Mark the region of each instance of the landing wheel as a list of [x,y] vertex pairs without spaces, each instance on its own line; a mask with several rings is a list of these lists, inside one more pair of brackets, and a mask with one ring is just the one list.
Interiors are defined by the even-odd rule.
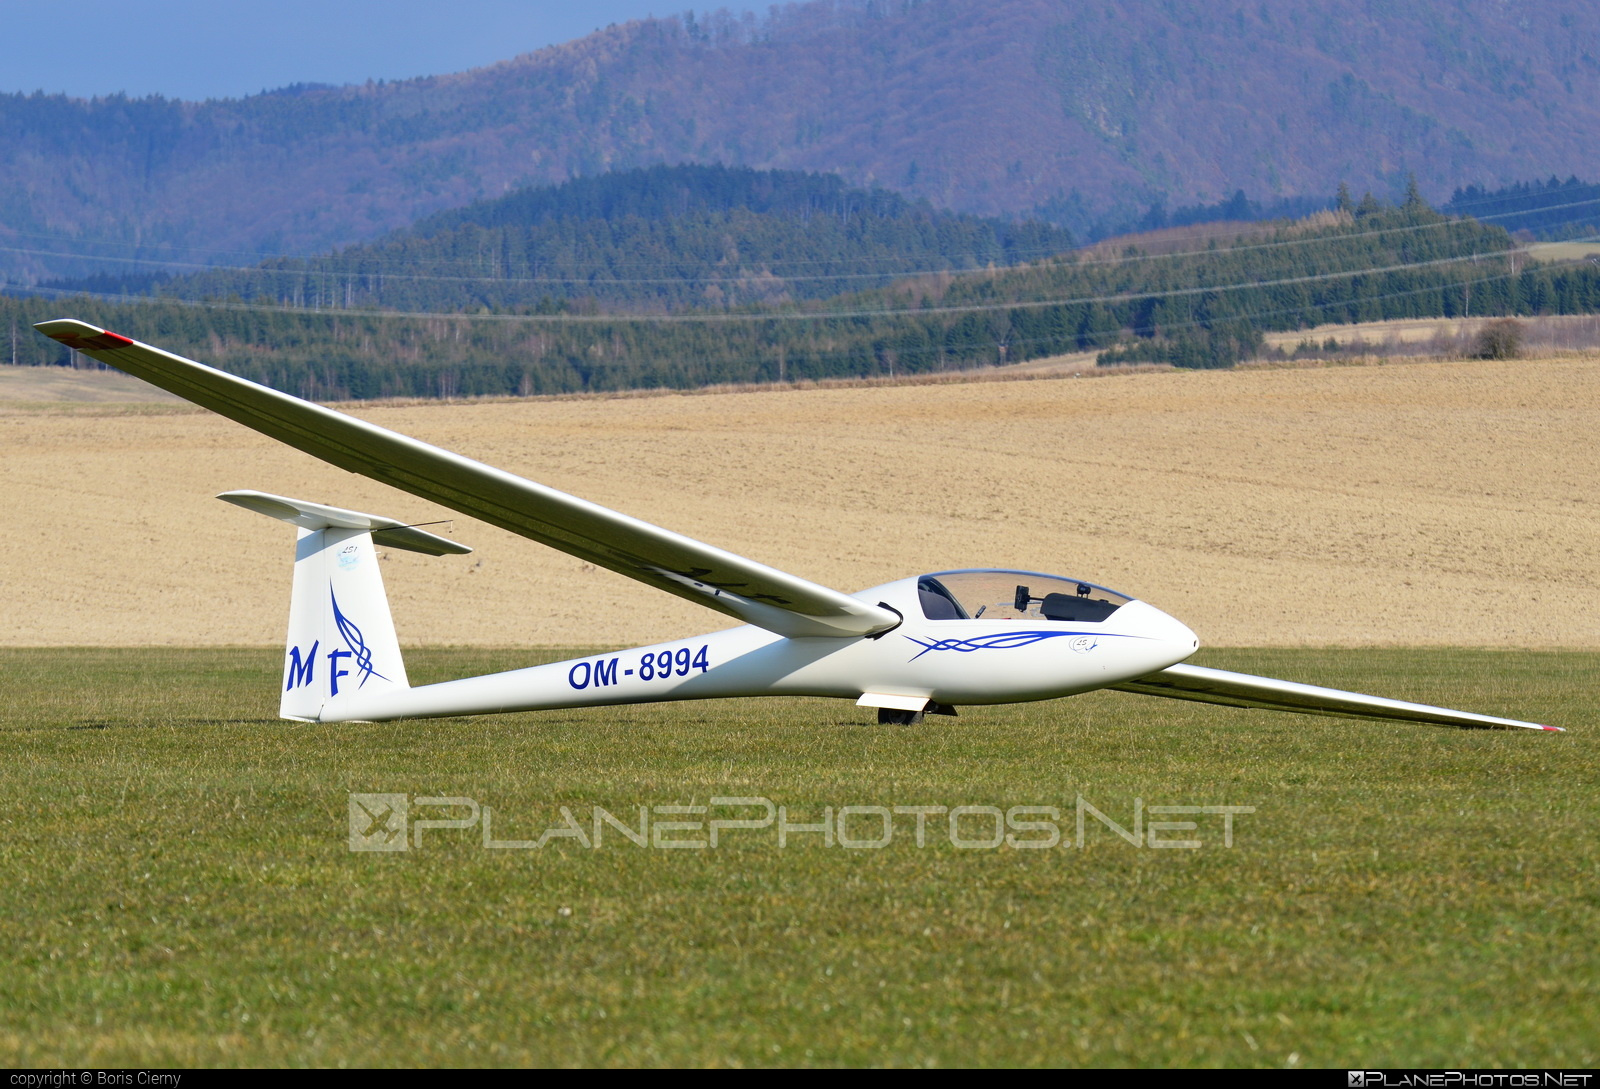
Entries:
[[887,708],[878,708],[878,724],[893,725],[915,725],[921,723],[924,717],[924,711],[910,711]]

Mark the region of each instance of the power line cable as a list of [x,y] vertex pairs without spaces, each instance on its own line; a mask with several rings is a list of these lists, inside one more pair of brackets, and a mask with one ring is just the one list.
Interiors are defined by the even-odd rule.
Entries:
[[[100,256],[24,247],[0,246],[0,252],[75,260],[193,269],[196,273],[221,272],[268,276],[373,276],[417,282],[504,284],[629,285],[728,283],[748,282],[750,276],[702,277],[502,277],[395,272],[383,267],[384,258],[376,258],[378,268],[319,269],[315,267],[282,269],[153,258]],[[781,281],[814,282],[948,275],[989,275],[1037,268],[1037,263],[909,269],[890,269],[867,273],[799,274],[761,272]],[[1084,264],[1115,265],[1177,259],[1214,253],[1208,249],[1101,256],[1093,251],[1108,245],[1105,241],[1072,251],[1034,250],[1036,257],[1067,259],[1077,256]],[[1334,237],[1355,240],[1448,227],[1464,221],[1459,219],[1444,219],[1434,222],[1383,228]],[[1229,253],[1253,252],[1326,242],[1329,236],[1309,234],[1305,237],[1225,247]],[[303,256],[278,255],[271,260],[333,261],[362,259],[343,254]],[[896,260],[887,256],[792,261],[788,264],[835,264],[853,261]],[[1600,204],[1600,197],[1539,209],[1553,211]],[[1521,210],[1471,217],[1479,222],[1525,215]],[[956,255],[977,259],[986,255],[974,254]]]
[[[1053,299],[966,304],[930,307],[878,308],[869,309],[641,315],[631,314],[472,314],[441,312],[321,308],[296,308],[245,303],[209,302],[167,297],[136,296],[42,288],[32,289],[61,297],[85,296],[106,301],[142,305],[169,304],[208,310],[391,320],[438,320],[540,324],[709,324],[851,320],[868,318],[970,314],[1178,298],[1318,283],[1436,267],[1507,256],[1498,253],[1487,255],[1460,255],[1423,261],[1217,285],[1203,285],[1152,291],[1134,291]],[[1599,237],[1575,241],[1597,241]]]

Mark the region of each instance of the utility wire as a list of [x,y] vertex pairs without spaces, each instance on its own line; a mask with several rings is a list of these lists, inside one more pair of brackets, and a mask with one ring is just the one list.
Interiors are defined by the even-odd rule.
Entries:
[[1425,261],[1216,285],[1203,285],[1152,291],[1134,291],[1051,299],[920,307],[646,315],[628,314],[482,314],[325,308],[298,308],[245,303],[207,302],[165,297],[89,293],[50,288],[30,289],[60,297],[87,297],[114,302],[141,305],[167,304],[209,310],[392,320],[437,320],[537,324],[742,324],[797,321],[820,322],[884,317],[954,315],[1177,298],[1268,288],[1321,283],[1505,257],[1504,253],[1485,255],[1461,255]]
[[[761,276],[785,282],[834,282],[850,280],[909,278],[947,275],[978,276],[1030,270],[1049,264],[1079,263],[1106,266],[1178,259],[1214,253],[1213,249],[1185,250],[1166,253],[1102,254],[1094,251],[1110,247],[1106,240],[1072,251],[1036,251],[1041,261],[1018,264],[884,270],[875,272],[785,274],[759,270],[746,275],[683,277],[503,277],[386,271],[383,258],[371,259],[378,267],[334,268],[265,268],[260,265],[227,265],[162,258],[95,256],[72,252],[0,245],[0,251],[21,255],[194,270],[199,275],[210,272],[289,277],[374,277],[411,282],[473,283],[491,285],[545,284],[560,285],[638,285],[742,283]],[[1464,220],[1445,219],[1433,222],[1400,226],[1336,236],[1340,240],[1357,240],[1455,226]],[[1227,253],[1244,253],[1314,244],[1330,240],[1326,235],[1309,234],[1303,237],[1225,247]],[[268,259],[325,262],[343,260],[362,261],[346,253],[337,255],[283,256]],[[851,261],[893,261],[893,257],[859,257],[799,262],[791,261],[787,264],[836,264]],[[1552,211],[1600,204],[1600,197],[1538,209]],[[1521,210],[1472,217],[1480,222],[1525,215]],[[984,255],[966,254],[958,256],[979,259]]]

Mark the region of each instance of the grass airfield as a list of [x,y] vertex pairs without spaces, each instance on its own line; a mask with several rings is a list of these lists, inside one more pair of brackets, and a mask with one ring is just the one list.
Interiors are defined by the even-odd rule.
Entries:
[[[0,374],[0,485],[29,516],[0,547],[0,959],[0,1057],[15,1066],[540,1064],[867,1065],[1593,1066],[1600,1057],[1597,723],[1600,359],[1554,359],[494,404],[359,406],[360,414],[844,589],[966,563],[1058,570],[1135,592],[1194,626],[1208,645],[1199,663],[1558,724],[1568,735],[1473,732],[1246,711],[1103,693],[881,729],[844,701],[747,700],[379,725],[304,726],[274,717],[291,534],[208,496],[246,486],[423,520],[442,513],[105,374]],[[903,815],[884,849],[852,849],[746,828],[701,851],[555,840],[539,850],[485,849],[480,830],[435,829],[405,854],[349,851],[349,792],[469,797],[493,810],[496,839],[528,839],[575,816],[763,796],[814,823],[825,806],[1054,806],[1069,843],[1079,797],[1127,828],[1138,805],[1246,805],[1227,849],[1214,816],[1197,817],[1200,850],[1136,847],[1089,817],[1082,847],[957,849],[935,816],[923,848]],[[393,557],[384,570],[415,684],[569,656],[560,646],[646,642],[712,626],[715,617],[559,554],[464,521],[471,562]]]
[[[304,726],[275,720],[277,650],[1,648],[0,885],[0,1061],[15,1066],[634,1064],[1128,1065],[1586,1067],[1599,1061],[1600,791],[1592,752],[1597,652],[1380,648],[1202,651],[1207,664],[1565,724],[1568,735],[1464,731],[1224,709],[1107,692],[880,728],[839,700],[746,700],[380,725]],[[1069,843],[1077,796],[1126,827],[1141,804],[1248,805],[1226,849],[1215,817],[1200,817],[1201,849],[1135,847],[1090,817],[1082,847],[956,849],[936,821],[919,849],[905,817],[884,849],[848,849],[802,834],[780,849],[774,829],[725,831],[717,849],[642,848],[616,837],[597,850],[559,839],[539,850],[485,850],[478,831],[436,830],[405,854],[349,851],[348,791],[470,797],[493,808],[495,838],[527,838],[600,805],[628,819],[638,805],[705,805],[714,796],[766,796],[806,821],[841,805],[1056,805]],[[410,651],[414,683],[563,657],[566,651]]]

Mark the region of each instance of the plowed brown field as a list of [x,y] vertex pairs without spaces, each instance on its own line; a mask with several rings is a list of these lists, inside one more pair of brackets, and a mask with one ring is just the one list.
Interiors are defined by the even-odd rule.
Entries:
[[[1210,644],[1600,646],[1600,359],[1449,363],[678,396],[355,408],[355,414],[847,591],[923,571],[970,566],[1016,567],[1079,576],[1137,595],[1180,617]],[[0,546],[1,643],[9,645],[272,644],[286,622],[292,529],[211,499],[222,489],[253,488],[424,522],[450,513],[328,466],[213,415],[177,404],[0,401],[0,480],[11,520]],[[390,552],[385,571],[402,641],[413,644],[592,645],[649,642],[722,626],[719,616],[469,519],[456,519],[454,535],[479,549],[472,557],[435,559]]]

